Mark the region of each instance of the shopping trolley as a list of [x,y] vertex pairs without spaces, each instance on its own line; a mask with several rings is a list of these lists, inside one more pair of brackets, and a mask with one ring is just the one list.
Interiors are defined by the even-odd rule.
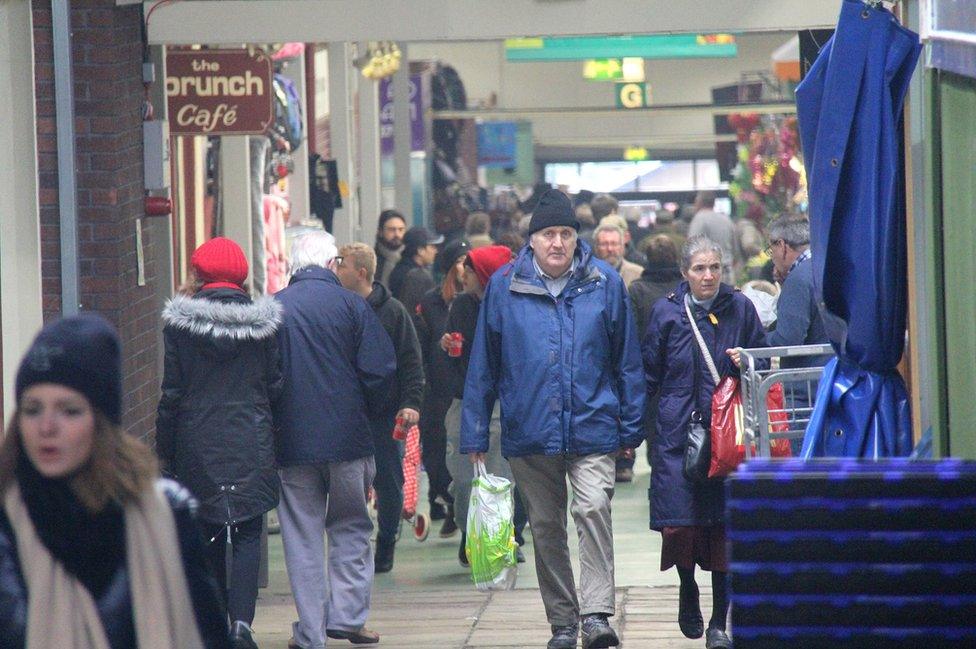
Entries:
[[[780,368],[777,361],[782,358],[810,357],[835,354],[833,348],[828,344],[745,349],[741,351],[740,383],[742,392],[746,459],[754,455],[770,458],[772,440],[785,438],[791,440],[802,439],[811,415],[819,381],[823,371],[823,366],[795,368]],[[783,392],[783,407],[771,410],[767,406],[767,395],[775,384],[781,384]],[[769,360],[767,369],[757,369],[760,360]]]

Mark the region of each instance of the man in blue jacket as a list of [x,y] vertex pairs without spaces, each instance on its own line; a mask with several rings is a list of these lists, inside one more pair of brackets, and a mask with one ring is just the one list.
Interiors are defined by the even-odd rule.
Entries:
[[[364,627],[368,615],[374,567],[370,538],[373,528],[367,509],[366,494],[375,476],[374,449],[367,416],[387,395],[397,366],[392,342],[366,300],[342,287],[334,272],[337,250],[330,235],[319,231],[297,239],[292,248],[292,275],[289,285],[274,297],[283,305],[283,321],[278,331],[284,387],[275,415],[276,433],[276,459],[282,481],[279,511],[286,565],[299,619],[294,625],[290,648],[323,649],[326,636],[367,643],[378,642],[379,636]],[[328,575],[324,565],[324,533],[329,537]]]
[[[501,401],[502,453],[508,459],[526,506],[533,536],[537,574],[552,634],[548,649],[575,648],[579,632],[585,649],[617,646],[618,640],[607,619],[615,613],[613,547],[610,501],[614,491],[615,457],[619,449],[636,447],[644,438],[640,424],[645,392],[641,357],[627,292],[619,275],[607,264],[593,257],[590,246],[577,240],[578,226],[569,198],[552,189],[539,200],[529,223],[530,242],[512,263],[502,267],[490,278],[480,311],[464,392],[460,451],[482,460],[488,448],[488,428],[495,399]],[[566,529],[567,475],[573,491],[571,508],[580,541],[581,601],[577,599]]]
[[[767,334],[767,342],[770,347],[822,344],[829,342],[815,297],[810,248],[810,227],[808,219],[801,215],[784,215],[775,219],[768,227],[769,249],[773,263],[775,276],[781,282],[782,287],[777,303],[777,317],[775,329]],[[788,368],[822,366],[831,358],[827,357],[782,357],[781,367]]]
[[[768,228],[769,250],[774,266],[774,274],[782,286],[777,302],[777,316],[775,329],[766,335],[767,346],[773,347],[824,344],[829,342],[814,293],[813,268],[810,246],[810,223],[803,215],[783,215],[771,222]],[[811,381],[804,384],[789,383],[785,391],[785,405],[799,417],[807,419],[817,388],[817,381]],[[822,367],[831,359],[830,355],[816,356],[782,357],[780,363],[781,368]],[[794,455],[799,455],[803,439],[790,440]]]

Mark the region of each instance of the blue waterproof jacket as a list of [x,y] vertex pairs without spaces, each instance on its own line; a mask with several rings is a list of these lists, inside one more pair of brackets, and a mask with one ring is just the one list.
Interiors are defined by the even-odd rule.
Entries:
[[372,455],[374,450],[367,414],[390,396],[396,369],[396,357],[391,340],[365,298],[343,288],[335,274],[325,268],[311,267],[295,274],[287,287],[274,296],[283,306],[282,323],[278,330],[284,386],[275,411],[277,464],[283,466],[348,461]]
[[500,399],[503,456],[607,453],[638,446],[644,437],[640,422],[644,407],[644,385],[639,348],[628,293],[621,278],[610,266],[594,258],[588,244],[579,241],[576,252],[577,266],[559,297],[553,298],[534,268],[532,248],[525,246],[514,261],[500,268],[489,280],[481,307],[464,390],[460,453],[486,452],[489,442],[488,426],[495,401]]
[[[722,480],[698,485],[689,481],[682,474],[683,457],[692,410],[699,409],[709,420],[711,399],[715,384],[703,358],[686,313],[684,301],[689,288],[684,280],[674,293],[658,300],[652,307],[647,329],[641,344],[649,398],[659,394],[657,429],[649,442],[651,452],[650,527],[655,530],[679,526],[710,526],[722,523],[724,515],[724,488]],[[765,347],[765,337],[760,319],[751,301],[723,282],[709,312],[696,305],[692,307],[692,313],[721,377],[740,373],[724,350],[735,347],[752,348]],[[694,394],[696,361],[699,376],[698,393]]]

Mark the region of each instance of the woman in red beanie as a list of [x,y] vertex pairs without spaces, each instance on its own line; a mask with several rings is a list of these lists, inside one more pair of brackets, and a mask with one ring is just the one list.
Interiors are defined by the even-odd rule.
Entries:
[[[163,312],[165,356],[162,397],[158,406],[156,448],[166,470],[178,477],[200,501],[199,515],[207,533],[211,562],[226,595],[234,649],[257,649],[251,635],[257,593],[262,515],[278,504],[279,482],[274,466],[272,408],[282,389],[276,332],[281,320],[281,306],[268,295],[253,301],[243,288],[249,267],[242,249],[234,241],[219,236],[201,245],[190,258],[194,276],[190,290],[169,300]],[[226,575],[226,545],[232,545],[232,570]]]
[[[449,452],[448,464],[453,480],[452,484],[455,520],[462,533],[458,554],[461,565],[468,565],[465,551],[468,507],[473,468],[466,456],[458,454],[461,411],[465,378],[470,358],[470,346],[475,334],[479,309],[490,277],[512,259],[512,252],[507,246],[491,245],[471,250],[465,259],[463,280],[464,292],[456,297],[451,305],[445,334],[442,340],[442,349],[447,350],[452,334],[461,336],[462,343],[460,356],[451,358],[453,369],[454,399],[445,418]],[[490,473],[512,479],[511,469],[499,452],[489,454],[486,467]],[[516,541],[520,546],[524,542],[522,535],[526,519],[519,499],[516,493],[515,529]],[[489,427],[496,443],[490,448],[500,449],[498,438],[501,429],[498,408],[496,407]],[[516,554],[520,563],[524,558],[519,547]]]

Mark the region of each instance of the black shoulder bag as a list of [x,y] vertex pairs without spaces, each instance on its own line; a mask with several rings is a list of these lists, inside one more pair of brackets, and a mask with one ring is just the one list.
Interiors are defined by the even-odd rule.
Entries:
[[[696,344],[692,346],[694,375],[693,394],[693,408],[687,434],[683,459],[682,472],[686,479],[694,483],[702,483],[707,482],[711,456],[710,430],[704,424],[701,408],[698,403],[701,384],[700,357],[701,352]],[[694,317],[686,301],[686,308],[689,319]],[[691,326],[696,326],[691,322]]]

